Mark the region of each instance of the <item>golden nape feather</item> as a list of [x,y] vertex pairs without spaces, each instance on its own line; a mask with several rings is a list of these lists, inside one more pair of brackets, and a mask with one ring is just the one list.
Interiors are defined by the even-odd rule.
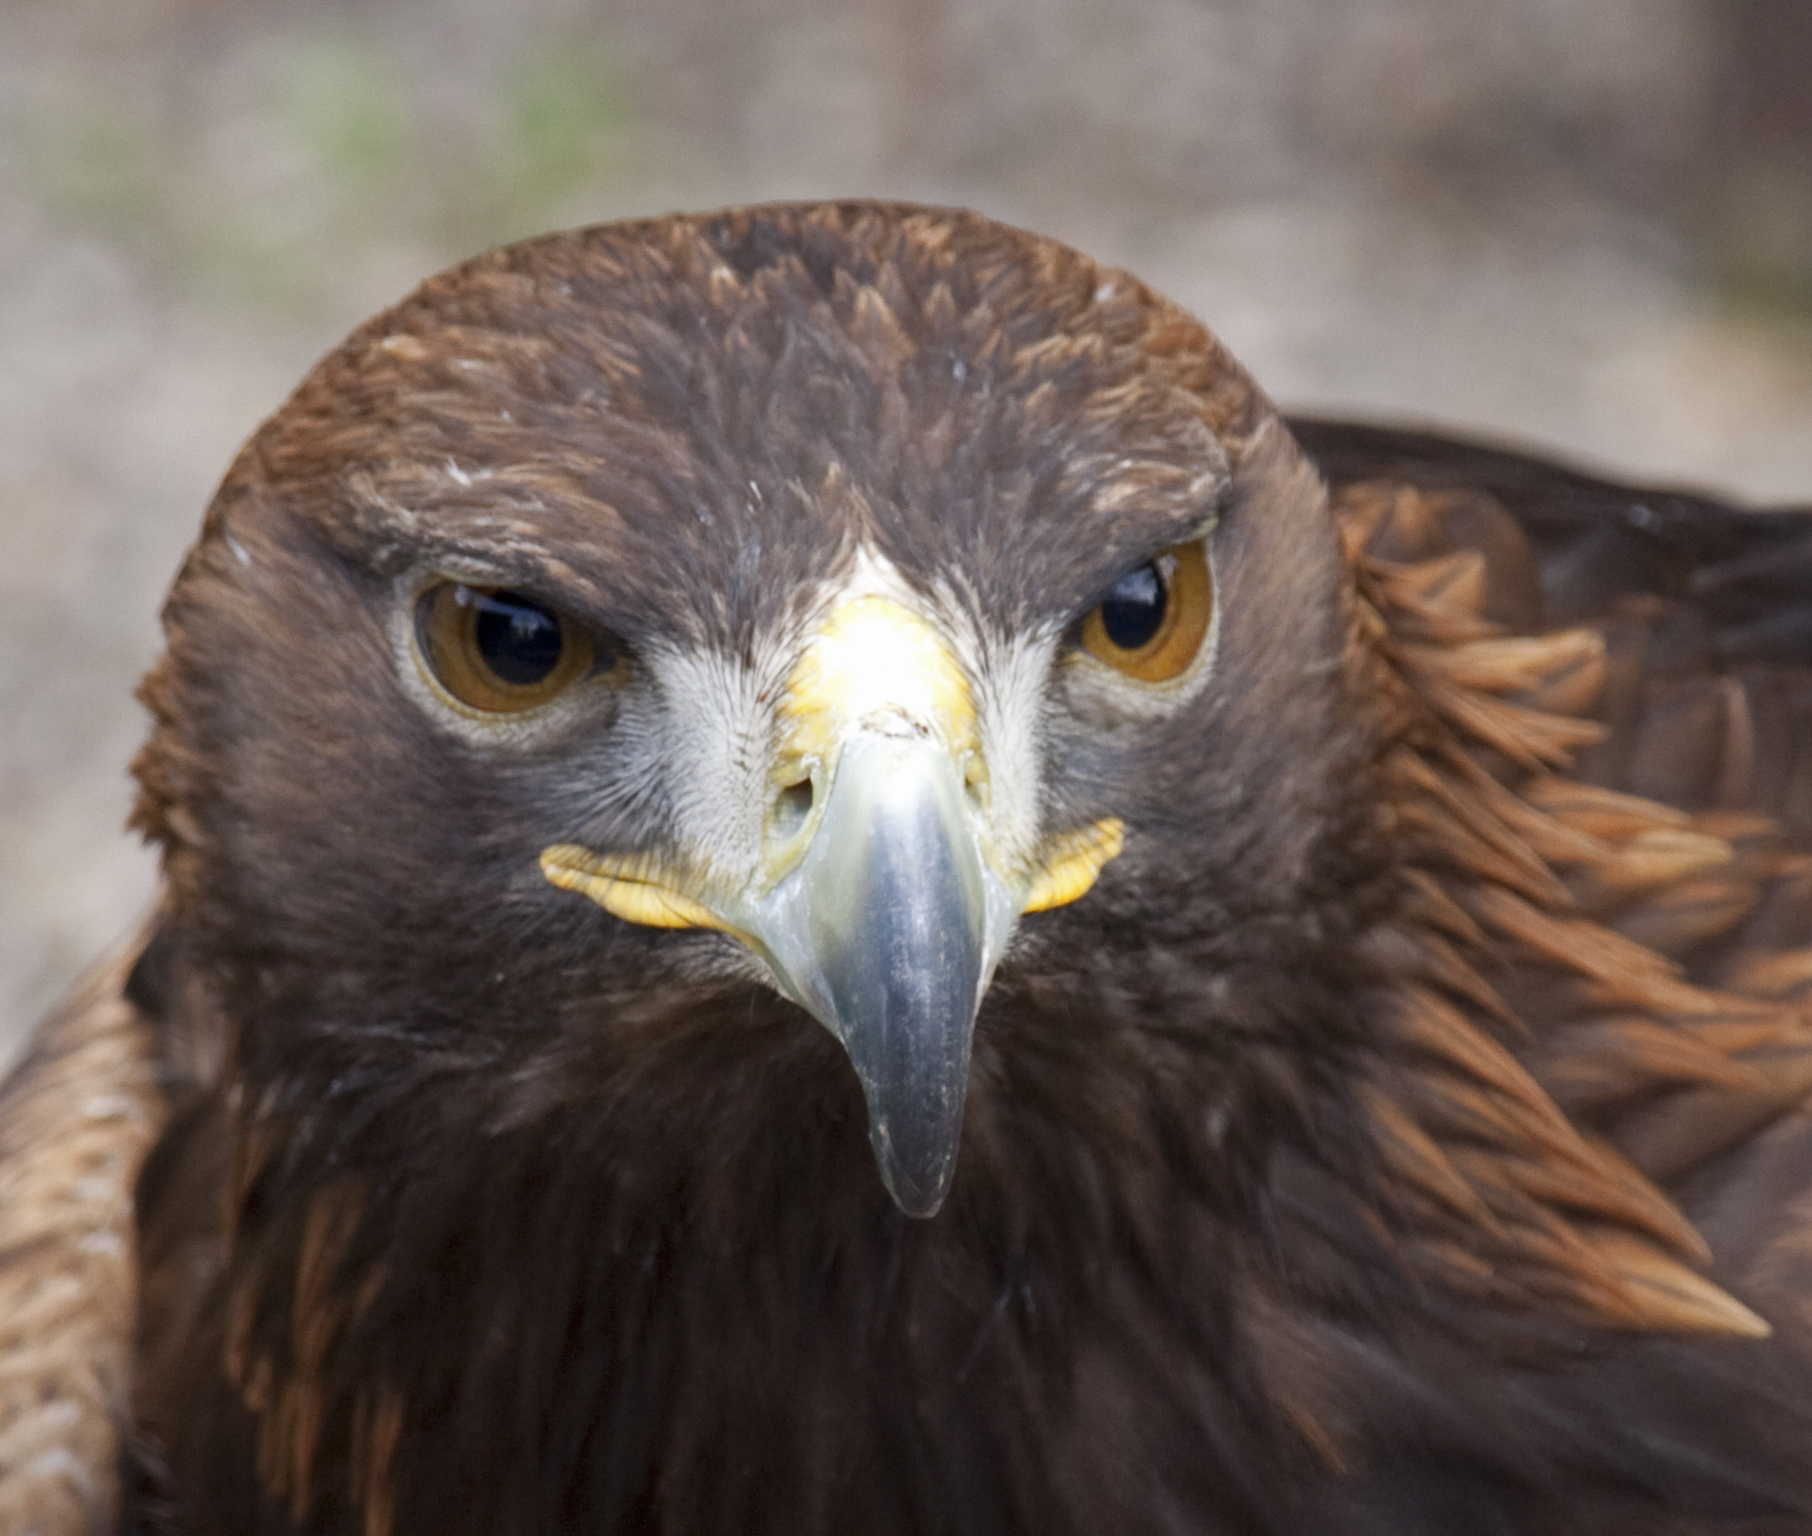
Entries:
[[[1488,566],[1477,549],[1408,562],[1383,560],[1372,549],[1405,542],[1393,525],[1409,522],[1430,543],[1442,533],[1441,500],[1395,484],[1349,485],[1335,504],[1363,603],[1370,602],[1406,685],[1453,733],[1446,743],[1410,739],[1390,760],[1405,782],[1406,835],[1421,842],[1419,891],[1427,970],[1454,987],[1463,949],[1516,972],[1552,971],[1540,1011],[1514,1009],[1476,972],[1454,988],[1474,1003],[1480,1023],[1510,1022],[1521,1065],[1453,1006],[1418,988],[1404,989],[1401,1020],[1410,1048],[1431,1058],[1417,1093],[1428,1095],[1429,1130],[1409,1120],[1401,1093],[1372,1096],[1399,1181],[1447,1204],[1475,1236],[1498,1232],[1506,1193],[1483,1203],[1473,1186],[1487,1178],[1581,1218],[1546,1260],[1612,1326],[1767,1334],[1762,1318],[1680,1264],[1708,1262],[1705,1243],[1655,1184],[1724,1151],[1757,1123],[1737,1106],[1762,1100],[1768,1117],[1812,1093],[1812,1028],[1804,1011],[1743,987],[1723,964],[1696,986],[1679,961],[1703,946],[1737,937],[1773,879],[1812,868],[1768,818],[1720,810],[1694,815],[1565,775],[1579,749],[1604,743],[1610,732],[1592,717],[1602,692],[1604,636],[1590,625],[1525,637],[1484,616]],[[1525,1218],[1513,1230],[1542,1245],[1561,1235]],[[1468,1140],[1461,1177],[1439,1147]],[[1667,1126],[1665,1150],[1631,1126]],[[1515,1265],[1497,1259],[1485,1278],[1499,1285]],[[1695,1090],[1695,1112],[1682,1114],[1681,1089]]]
[[0,1100],[1,1523],[7,1530],[418,1536],[422,1533],[1174,1533],[1790,1536],[1812,1517],[1812,510],[1746,513],[1682,492],[1634,491],[1505,450],[1354,424],[1284,419],[1202,327],[1122,272],[968,213],[846,203],[773,207],[587,229],[492,253],[431,281],[330,355],[231,469],[167,606],[137,823],[163,847],[167,890],[153,931],[48,1022]]

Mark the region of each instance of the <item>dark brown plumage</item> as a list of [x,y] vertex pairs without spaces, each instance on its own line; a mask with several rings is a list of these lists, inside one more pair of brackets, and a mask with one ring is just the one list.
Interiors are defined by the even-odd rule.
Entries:
[[[0,1319],[72,1279],[35,1356],[11,1353],[0,1506],[62,1530],[116,1518],[108,1435],[124,1432],[123,1518],[150,1532],[1268,1532],[1789,1533],[1812,1527],[1812,518],[1627,491],[1509,454],[1368,428],[1281,420],[1201,328],[1121,273],[967,214],[842,204],[604,227],[494,253],[433,281],[331,355],[241,454],[169,599],[138,824],[165,847],[166,900],[149,940],[49,1024],[0,1105],[0,1172],[12,1176]],[[938,873],[819,844],[865,782],[857,746],[930,766],[917,823],[977,839],[972,885],[1026,906],[973,1021],[900,1071],[838,986],[870,961],[813,918],[826,993],[784,946],[798,931],[764,894],[856,867],[858,913]],[[816,689],[866,622],[886,623],[881,705],[822,747]],[[557,623],[588,647],[542,698],[530,628]],[[1189,600],[1192,550],[1212,572],[1197,630],[1140,628]],[[500,662],[482,709],[461,705],[458,643]],[[975,917],[974,971],[985,980],[1006,931]],[[944,1091],[961,1119],[953,1182],[941,1159]],[[89,1157],[88,1206],[50,1198]],[[515,629],[470,629],[487,592]],[[131,1256],[125,1187],[145,1150]]]

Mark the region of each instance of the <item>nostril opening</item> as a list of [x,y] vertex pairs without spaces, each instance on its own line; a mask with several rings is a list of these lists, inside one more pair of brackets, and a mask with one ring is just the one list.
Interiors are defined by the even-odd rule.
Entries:
[[965,772],[964,789],[973,808],[979,812],[986,813],[989,807],[989,779],[985,768],[978,759],[972,759]]
[[791,838],[806,823],[812,811],[814,800],[814,788],[809,776],[779,789],[775,798],[773,815],[774,829],[781,839]]

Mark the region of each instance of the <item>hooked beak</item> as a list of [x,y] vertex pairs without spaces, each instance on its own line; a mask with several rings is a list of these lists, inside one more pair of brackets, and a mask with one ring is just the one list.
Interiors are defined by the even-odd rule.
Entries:
[[726,890],[714,881],[676,876],[673,863],[650,855],[611,856],[564,844],[543,851],[541,868],[553,884],[583,892],[620,917],[661,926],[711,926],[731,932],[763,958],[779,990],[805,1008],[843,1044],[863,1088],[876,1164],[891,1196],[908,1216],[933,1216],[948,1192],[956,1164],[976,1013],[1021,912],[1074,900],[1120,850],[1121,824],[1113,818],[1047,842],[1044,858],[1017,870],[995,855],[986,812],[969,786],[985,779],[969,686],[948,649],[923,620],[889,600],[868,596],[832,613],[790,677],[772,781],[810,786],[814,804],[800,827],[783,836],[770,829],[769,879]]
[[1019,901],[984,862],[949,755],[924,737],[863,731],[846,742],[822,820],[802,861],[755,907],[752,935],[785,990],[844,1044],[865,1093],[873,1151],[888,1190],[905,1213],[927,1217],[939,1208],[950,1185],[960,1132],[974,1022],[981,995],[1018,916]]

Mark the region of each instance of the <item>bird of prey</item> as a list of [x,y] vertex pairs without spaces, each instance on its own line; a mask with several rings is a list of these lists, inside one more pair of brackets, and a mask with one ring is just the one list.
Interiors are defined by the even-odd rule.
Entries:
[[8,1529],[333,1536],[766,1533],[1786,1535],[1812,1520],[1812,511],[1744,514],[1695,496],[1627,490],[1512,454],[1375,428],[1286,419],[1200,324],[1126,274],[975,214],[879,204],[788,205],[602,226],[493,251],[430,281],[330,354],[238,456],[168,599],[135,824],[163,849],[162,901],[146,933],[47,1023],[0,1099],[0,1522]]

